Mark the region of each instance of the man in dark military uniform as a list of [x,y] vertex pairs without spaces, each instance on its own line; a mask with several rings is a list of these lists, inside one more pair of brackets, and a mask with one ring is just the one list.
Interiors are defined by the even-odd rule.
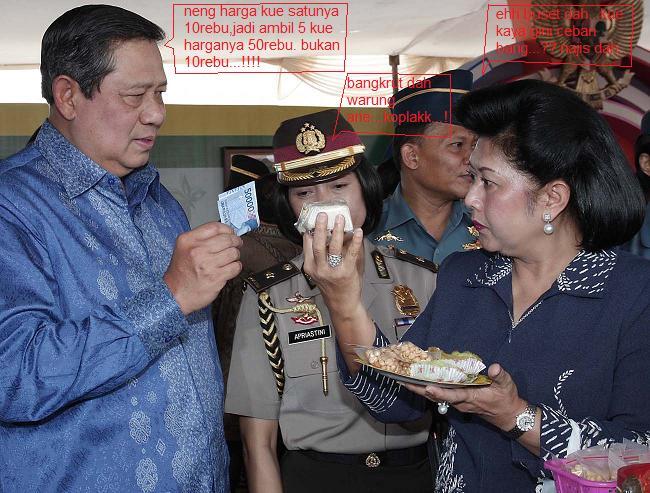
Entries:
[[[448,255],[456,251],[478,248],[477,236],[462,200],[469,189],[471,179],[468,173],[469,157],[477,140],[471,132],[456,124],[453,114],[453,104],[472,88],[472,73],[464,70],[454,70],[425,80],[425,84],[404,88],[395,95],[391,110],[397,122],[405,121],[396,125],[393,143],[394,160],[400,171],[400,183],[392,195],[385,200],[382,216],[377,227],[369,237],[378,245],[392,245],[438,264]],[[407,115],[426,111],[433,123],[409,124]]]
[[[433,482],[426,445],[432,416],[408,424],[388,425],[377,422],[341,383],[334,341],[335,331],[319,289],[301,272],[303,257],[299,256],[289,262],[283,262],[250,276],[238,318],[231,362],[225,410],[240,417],[250,491],[263,493],[332,492],[371,493],[433,490]],[[303,241],[293,225],[302,203],[343,200],[349,205],[353,227],[360,227],[367,233],[374,229],[381,210],[381,184],[373,168],[364,157],[364,147],[348,122],[339,116],[338,129],[350,130],[333,139],[332,134],[338,111],[330,110],[285,121],[274,136],[274,153],[280,186],[276,207],[282,232],[297,242]],[[399,251],[378,247],[366,240],[364,254],[364,304],[376,321],[394,327],[388,337],[396,343],[429,299],[435,287],[436,274],[433,263]],[[279,462],[275,451],[279,428],[287,450]]]
[[[212,306],[215,335],[225,383],[227,383],[235,329],[235,324],[243,296],[244,279],[254,273],[286,260],[290,260],[301,252],[301,247],[284,237],[276,225],[271,199],[275,186],[276,175],[262,162],[245,155],[234,155],[226,190],[232,189],[254,180],[261,222],[259,228],[242,236],[243,243],[240,249],[240,260],[242,264],[242,271],[239,276],[227,282]],[[226,439],[230,454],[230,479],[231,491],[236,492],[243,469],[242,448],[238,417],[227,413],[224,416],[224,427]]]

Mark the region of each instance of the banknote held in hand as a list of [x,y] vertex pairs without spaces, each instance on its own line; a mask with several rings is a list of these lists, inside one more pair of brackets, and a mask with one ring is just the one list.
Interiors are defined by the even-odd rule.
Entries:
[[218,211],[221,222],[231,227],[235,232],[239,236],[258,228],[260,224],[256,191],[254,182],[250,182],[231,190],[221,193],[218,197]]

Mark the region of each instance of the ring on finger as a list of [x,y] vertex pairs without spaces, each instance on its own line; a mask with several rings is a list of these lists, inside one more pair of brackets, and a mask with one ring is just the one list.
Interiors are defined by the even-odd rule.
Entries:
[[445,401],[441,402],[439,402],[437,407],[438,411],[439,414],[443,415],[447,413],[449,408],[449,403]]
[[327,257],[327,261],[330,266],[334,268],[339,266],[343,260],[343,256],[342,255],[332,254],[328,254]]

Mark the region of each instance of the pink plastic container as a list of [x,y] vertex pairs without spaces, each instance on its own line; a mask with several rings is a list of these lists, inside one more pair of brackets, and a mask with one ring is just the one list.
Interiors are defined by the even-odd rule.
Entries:
[[555,460],[549,460],[545,462],[544,467],[552,472],[555,482],[557,493],[616,493],[616,481],[606,482],[600,482],[592,481],[576,476],[565,470],[566,459],[559,459]]

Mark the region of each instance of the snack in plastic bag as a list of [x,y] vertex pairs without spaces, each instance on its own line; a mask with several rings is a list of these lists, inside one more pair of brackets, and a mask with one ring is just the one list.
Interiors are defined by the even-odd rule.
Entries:
[[297,220],[294,225],[300,234],[314,230],[317,215],[321,212],[325,212],[328,217],[328,222],[327,227],[328,231],[332,231],[334,227],[335,217],[340,214],[345,218],[344,232],[351,232],[354,230],[349,208],[346,202],[342,200],[336,200],[327,202],[313,202],[304,204]]

